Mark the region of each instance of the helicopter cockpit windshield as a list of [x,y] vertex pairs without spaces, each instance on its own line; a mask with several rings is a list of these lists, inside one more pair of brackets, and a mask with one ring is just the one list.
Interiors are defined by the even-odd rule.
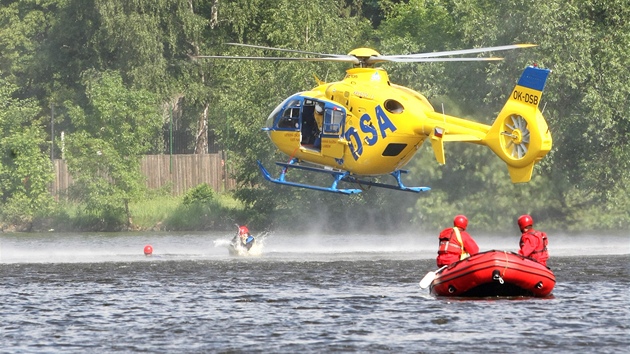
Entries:
[[301,101],[293,96],[286,99],[273,110],[267,119],[264,130],[269,131],[277,128],[295,130],[299,128],[299,109],[301,105]]
[[298,99],[292,99],[285,105],[283,105],[284,108],[280,117],[277,121],[276,127],[280,129],[297,130],[300,128],[300,118],[302,103],[302,101]]

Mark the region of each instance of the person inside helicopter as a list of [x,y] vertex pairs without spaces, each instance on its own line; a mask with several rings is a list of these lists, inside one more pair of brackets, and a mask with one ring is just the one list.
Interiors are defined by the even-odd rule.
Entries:
[[316,102],[314,112],[314,116],[317,126],[320,132],[322,129],[324,111],[324,107],[323,104],[317,103]]
[[[307,99],[304,103],[301,114],[301,143],[303,146],[307,146],[311,148],[319,148],[318,141],[321,130],[321,123],[317,123],[318,108],[322,113],[324,108],[319,107],[320,103],[313,100]],[[323,117],[321,113],[319,117]]]
[[315,106],[314,113],[314,117],[316,124],[315,139],[313,144],[315,148],[321,148],[321,134],[323,122],[324,107],[323,104],[316,103]]

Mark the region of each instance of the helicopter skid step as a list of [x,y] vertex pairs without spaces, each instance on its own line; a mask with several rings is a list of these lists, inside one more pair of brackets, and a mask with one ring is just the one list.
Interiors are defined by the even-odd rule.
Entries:
[[[390,189],[417,193],[430,190],[430,187],[408,187],[403,185],[400,178],[401,173],[407,173],[407,170],[397,170],[391,173],[397,181],[397,185],[388,184],[365,180],[352,176],[346,171],[321,168],[301,165],[297,164],[297,160],[293,159],[290,163],[276,162],[277,165],[283,167],[282,171],[279,178],[273,178],[265,168],[260,161],[257,161],[260,169],[265,179],[274,183],[309,189],[344,194],[355,194],[359,193],[364,189],[341,188],[337,188],[338,181],[344,181],[350,183],[356,183],[360,185],[366,185]],[[325,187],[294,182],[285,181],[286,173],[290,167],[314,172],[330,174],[335,179],[330,187]]]

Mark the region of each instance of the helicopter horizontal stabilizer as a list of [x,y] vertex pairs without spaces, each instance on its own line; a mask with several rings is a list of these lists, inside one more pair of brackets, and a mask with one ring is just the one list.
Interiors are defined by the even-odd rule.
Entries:
[[439,136],[434,135],[436,134],[432,134],[430,141],[434,152],[435,157],[438,163],[443,165],[446,163],[445,160],[444,143],[443,145],[444,140],[443,140],[441,135]]
[[442,128],[436,127],[430,136],[430,140],[434,153],[436,159],[438,163],[445,164],[444,142],[477,142],[481,141],[481,138],[477,136],[465,134],[447,134]]

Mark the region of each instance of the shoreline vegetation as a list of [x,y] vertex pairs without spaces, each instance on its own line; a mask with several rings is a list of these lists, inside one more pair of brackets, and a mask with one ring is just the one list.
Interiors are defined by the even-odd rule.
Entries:
[[116,212],[103,213],[98,215],[84,212],[79,203],[71,202],[59,202],[54,211],[47,215],[34,216],[31,220],[8,222],[0,220],[0,232],[47,232],[51,231],[62,232],[93,231],[193,231],[218,230],[231,230],[239,221],[245,223],[248,213],[245,209],[243,204],[228,193],[222,194],[215,194],[207,184],[201,184],[182,196],[175,196],[163,194],[150,195],[135,202],[129,203],[129,219],[125,220],[126,216]]
[[[86,204],[76,201],[60,201],[55,203],[50,212],[45,215],[37,214],[29,218],[9,221],[0,218],[0,233],[88,232],[193,231],[234,231],[238,225],[246,225],[251,228],[261,230],[279,230],[301,232],[305,230],[318,230],[322,232],[375,232],[390,233],[437,232],[444,224],[437,219],[418,223],[413,220],[413,210],[397,213],[397,218],[384,214],[383,208],[387,209],[391,203],[380,203],[377,197],[369,207],[361,203],[357,205],[349,199],[336,199],[340,204],[333,207],[333,212],[323,214],[316,209],[331,202],[322,195],[320,203],[305,207],[310,211],[306,214],[292,206],[259,208],[255,203],[248,204],[238,197],[238,190],[220,193],[215,192],[208,184],[203,183],[188,190],[184,195],[176,196],[172,195],[168,188],[144,191],[144,197],[128,203],[127,208],[112,208],[91,212],[87,211]],[[501,235],[512,232],[515,224],[502,222],[483,224],[478,218],[474,218],[474,231]],[[537,225],[548,232],[564,232],[569,231],[564,225],[544,220]],[[572,231],[579,233],[605,230],[604,228],[587,227]],[[446,222],[451,223],[450,214]]]
[[[627,233],[630,228],[630,117],[628,68],[630,55],[630,9],[623,0],[585,0],[578,6],[566,6],[566,1],[552,0],[529,6],[514,0],[496,2],[443,0],[431,1],[309,1],[295,11],[294,0],[257,1],[257,6],[241,6],[244,1],[46,1],[4,1],[0,13],[0,230],[4,232],[158,230],[231,230],[235,223],[259,230],[390,233],[440,230],[452,223],[453,215],[466,214],[472,230],[480,232],[515,232],[518,215],[531,214],[540,230],[575,233],[591,230]],[[381,63],[392,84],[424,97],[434,111],[487,123],[495,120],[523,69],[531,64],[552,70],[540,105],[553,140],[550,152],[534,168],[530,182],[513,184],[504,163],[489,149],[449,141],[444,147],[445,163],[437,163],[431,142],[425,141],[403,167],[407,172],[404,184],[431,187],[429,193],[413,194],[360,186],[364,193],[344,197],[269,184],[258,170],[258,161],[272,170],[275,161],[288,161],[263,128],[291,94],[345,78],[350,64],[331,60],[313,62],[316,53],[347,53],[354,48],[371,48],[385,55],[424,53],[518,44],[537,46],[502,52],[503,62]],[[349,124],[339,138],[346,146],[341,160],[354,158],[355,141],[372,139],[372,127],[353,134]],[[297,169],[290,174],[291,182],[327,186],[333,181]],[[231,185],[209,190],[194,177],[209,172]],[[51,188],[58,181],[55,160],[63,160],[64,176],[72,177],[72,184]],[[347,100],[377,98],[371,92],[345,92]],[[214,56],[279,58],[283,60],[216,60]],[[147,174],[155,179],[168,169],[167,184],[147,184]],[[345,122],[372,125],[357,110]],[[143,157],[164,155],[146,171],[143,167]],[[193,158],[217,153],[205,168]],[[299,54],[314,57],[307,60],[286,60]],[[518,139],[527,144],[527,125]],[[174,183],[180,171],[186,184]],[[178,170],[177,155],[187,167]],[[392,181],[388,175],[373,178]]]

